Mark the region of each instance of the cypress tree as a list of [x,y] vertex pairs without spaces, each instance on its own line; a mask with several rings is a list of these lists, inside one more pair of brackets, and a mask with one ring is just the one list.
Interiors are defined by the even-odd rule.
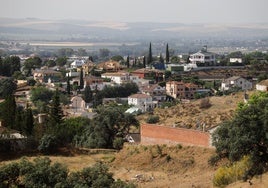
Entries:
[[93,94],[91,90],[90,86],[86,86],[84,92],[84,99],[86,103],[89,103],[92,99]]
[[53,96],[52,99],[51,107],[50,112],[50,122],[53,124],[60,124],[62,121],[63,116],[63,112],[60,104],[60,98],[58,89],[56,89],[56,91]]
[[68,94],[70,95],[71,86],[70,85],[70,81],[69,74],[68,72],[67,81],[67,88],[66,89]]
[[161,52],[160,55],[159,61],[162,63],[164,63],[164,60]]
[[16,116],[16,103],[14,95],[10,95],[8,96],[7,96],[2,106],[1,113],[1,115],[3,126],[8,127],[12,129],[16,128],[15,122]]
[[169,47],[167,42],[166,49],[166,62],[167,64],[170,60]]
[[148,64],[151,64],[153,60],[152,54],[152,50],[151,43],[150,41],[149,51],[148,60]]
[[80,89],[83,89],[84,88],[84,84],[83,73],[83,68],[81,68],[80,75]]
[[24,133],[28,136],[32,134],[32,132],[34,125],[34,121],[32,111],[32,109],[27,106],[27,107],[24,113],[25,114],[24,117],[23,126],[22,128]]
[[144,55],[143,60],[143,68],[146,68],[146,57]]
[[126,62],[127,66],[128,69],[130,65],[129,62],[129,56],[128,54]]

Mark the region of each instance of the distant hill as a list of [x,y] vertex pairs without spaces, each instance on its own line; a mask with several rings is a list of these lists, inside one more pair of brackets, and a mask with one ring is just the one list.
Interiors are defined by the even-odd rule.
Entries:
[[47,40],[54,40],[58,37],[58,40],[77,39],[83,38],[84,40],[93,41],[100,41],[104,42],[109,41],[130,41],[161,39],[163,40],[181,38],[191,38],[193,37],[202,39],[205,38],[234,38],[247,39],[259,37],[263,38],[268,37],[268,23],[252,24],[192,24],[170,23],[133,23],[111,22],[101,22],[81,20],[46,20],[31,18],[22,19],[0,18],[0,40],[7,39],[26,38],[38,40],[46,39]]

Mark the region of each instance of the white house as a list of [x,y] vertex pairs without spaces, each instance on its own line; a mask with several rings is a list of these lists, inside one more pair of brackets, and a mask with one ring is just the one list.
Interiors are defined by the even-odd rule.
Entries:
[[191,63],[197,65],[197,66],[199,65],[203,66],[214,65],[216,61],[216,54],[211,52],[208,52],[207,49],[206,45],[203,49],[196,53],[192,54],[191,54],[189,59]]
[[71,64],[71,68],[74,68],[83,67],[81,66],[85,64],[85,61],[83,60],[74,60]]
[[133,105],[138,108],[143,112],[149,111],[156,107],[157,103],[156,105],[152,100],[152,97],[150,95],[142,94],[134,94],[128,97],[128,103],[129,105]]
[[139,77],[135,75],[133,75],[127,72],[118,72],[114,73],[105,73],[100,76],[103,78],[107,78],[111,79],[112,82],[116,82],[115,83],[120,85],[124,83],[134,82],[137,83],[139,79]]
[[262,81],[256,84],[256,90],[265,92],[266,91],[267,93],[268,89],[268,79],[264,80],[262,80]]
[[238,76],[235,76],[231,77],[227,79],[223,80],[223,82],[221,84],[221,90],[224,91],[228,90],[235,87],[240,88],[243,90],[251,90],[253,86],[252,87],[252,83],[244,78]]
[[242,58],[230,58],[229,61],[231,63],[242,63],[242,61],[243,63]]

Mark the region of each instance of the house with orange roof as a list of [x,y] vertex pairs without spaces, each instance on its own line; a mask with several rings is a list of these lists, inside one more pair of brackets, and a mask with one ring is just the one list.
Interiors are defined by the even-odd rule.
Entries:
[[98,69],[108,72],[116,72],[122,69],[122,68],[119,62],[110,60],[110,61],[105,62],[101,63],[100,62],[97,66]]
[[170,81],[166,83],[166,94],[176,99],[193,99],[196,92],[197,92],[198,88],[198,86],[194,84],[190,83],[185,83],[181,81],[180,82],[176,81]]
[[139,87],[139,88],[141,92],[141,93],[146,94],[152,96],[154,102],[155,101],[161,102],[166,100],[166,91],[165,87],[161,87],[160,85],[156,84],[150,84],[143,86]]

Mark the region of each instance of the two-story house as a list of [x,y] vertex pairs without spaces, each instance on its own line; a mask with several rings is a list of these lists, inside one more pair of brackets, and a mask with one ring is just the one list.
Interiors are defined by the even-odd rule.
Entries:
[[103,89],[105,85],[103,79],[98,77],[92,76],[88,76],[84,77],[84,87],[89,86],[90,86],[90,87],[92,91],[97,90],[99,91]]
[[197,92],[198,88],[198,86],[194,84],[190,83],[187,83],[175,81],[170,81],[166,83],[166,91],[167,95],[168,95],[176,99],[193,99],[196,92]]
[[253,86],[252,87],[252,83],[244,78],[243,78],[239,76],[234,76],[232,77],[231,77],[222,81],[221,85],[221,89],[222,91],[226,91],[232,88],[240,88],[242,90],[251,90]]
[[133,105],[138,108],[143,112],[150,111],[157,106],[157,103],[154,103],[151,96],[146,94],[134,94],[128,97],[128,103],[129,105]]
[[140,87],[139,86],[141,93],[146,94],[152,96],[154,102],[155,101],[162,102],[166,100],[166,91],[165,87],[162,87],[157,84],[153,84],[149,85],[150,84],[144,86]]
[[139,77],[140,78],[144,79],[148,79],[153,80],[157,82],[163,81],[164,77],[164,71],[159,70],[155,69],[141,68],[143,69],[138,69],[131,72],[132,75],[135,75]]
[[216,54],[211,52],[209,52],[208,53],[207,48],[205,45],[204,48],[198,52],[193,54],[191,54],[189,59],[192,64],[196,64],[198,66],[206,66],[215,65],[216,61]]

